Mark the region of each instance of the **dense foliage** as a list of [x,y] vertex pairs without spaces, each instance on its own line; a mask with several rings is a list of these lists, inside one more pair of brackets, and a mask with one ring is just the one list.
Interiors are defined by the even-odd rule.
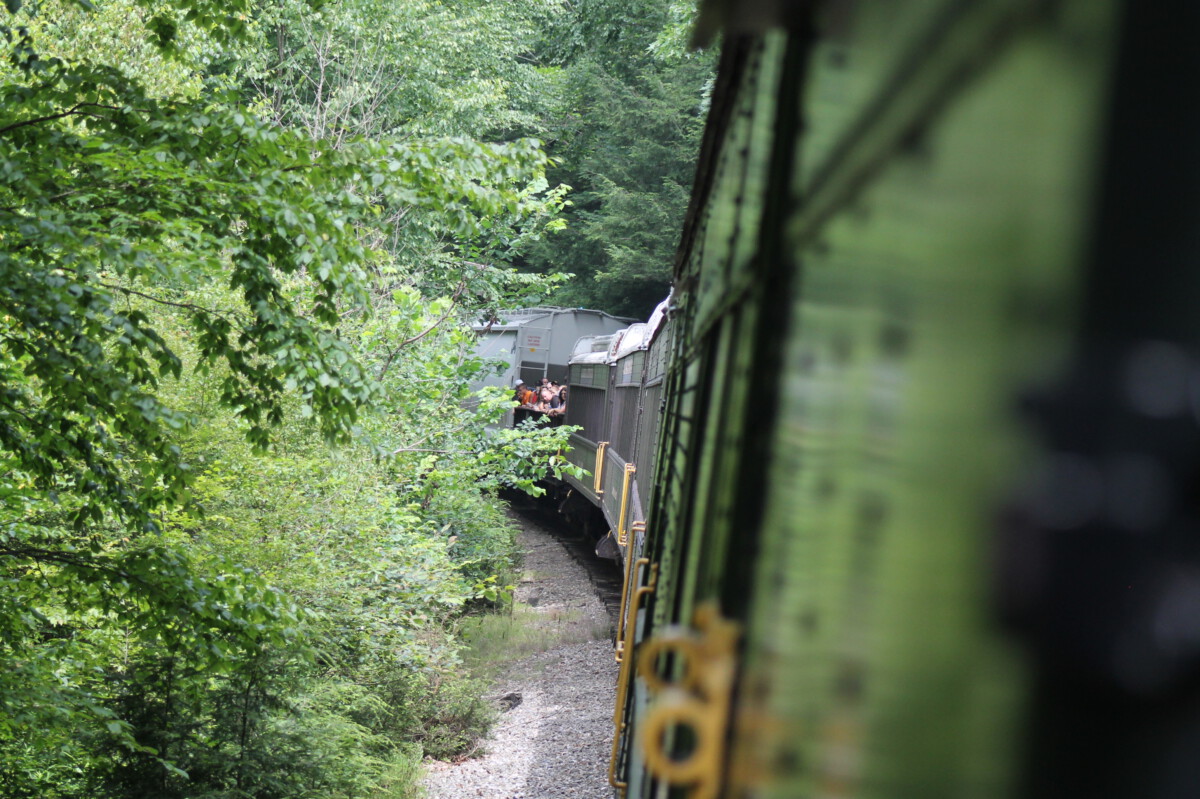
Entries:
[[578,276],[555,295],[561,304],[594,307],[644,320],[669,289],[675,252],[690,192],[713,70],[712,53],[688,51],[685,45],[694,4],[677,0],[579,0],[568,5],[557,25],[544,37],[540,52],[545,62],[559,65],[560,90],[541,135],[557,165],[549,169],[550,180],[573,186],[565,230],[538,243],[523,261],[523,267],[543,274],[569,270]]
[[443,623],[469,603],[497,600],[512,558],[511,529],[490,496],[503,482],[529,487],[544,467],[559,468],[562,429],[485,434],[509,402],[503,391],[470,398],[465,386],[481,370],[466,321],[481,312],[536,300],[554,284],[506,267],[553,225],[564,195],[545,180],[550,163],[537,141],[512,137],[541,112],[543,72],[519,59],[547,4],[514,2],[503,17],[487,2],[391,4],[349,1],[317,9],[303,4],[204,0],[10,3],[2,26],[10,59],[0,71],[0,719],[0,797],[333,797],[406,795],[420,752],[447,755],[461,749],[486,721],[477,690],[456,670],[457,648]]

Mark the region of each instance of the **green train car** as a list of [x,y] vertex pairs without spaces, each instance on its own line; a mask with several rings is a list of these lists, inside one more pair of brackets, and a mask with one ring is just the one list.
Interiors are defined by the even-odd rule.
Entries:
[[[670,342],[657,417],[653,477],[640,467],[637,509],[613,501],[626,573],[611,781],[620,796],[781,799],[987,799],[994,797],[1187,797],[1200,795],[1200,468],[1200,311],[1200,87],[1200,6],[1189,0],[836,0],[805,2],[702,2],[700,33],[722,31],[722,57],[670,304],[653,342]],[[609,467],[589,490],[618,497],[631,470]],[[582,457],[606,458],[598,439]]]

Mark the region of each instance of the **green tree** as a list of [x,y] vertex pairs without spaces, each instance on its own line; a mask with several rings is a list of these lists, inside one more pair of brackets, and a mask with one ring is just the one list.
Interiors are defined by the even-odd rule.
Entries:
[[562,104],[547,122],[548,151],[561,166],[551,170],[550,179],[573,186],[566,229],[537,243],[524,265],[535,272],[574,272],[578,277],[556,295],[563,304],[595,307],[644,319],[669,290],[674,256],[690,191],[713,64],[710,53],[690,53],[681,45],[692,14],[690,3],[647,0],[629,3],[610,0],[582,0],[572,6],[542,43],[542,57],[562,68]]
[[270,121],[282,126],[301,128],[318,138],[331,139],[346,135],[467,136],[483,139],[512,138],[512,132],[533,136],[553,94],[556,70],[537,66],[529,54],[540,33],[562,14],[558,3],[541,0],[513,0],[503,3],[475,0],[388,2],[381,0],[349,0],[325,6],[316,15],[304,0],[261,0],[257,20],[258,45],[244,77],[268,105]]
[[[365,692],[353,668],[320,675],[358,635],[344,628],[325,649],[310,642],[329,627],[274,586],[242,533],[220,546],[219,524],[193,521],[212,499],[211,463],[228,464],[238,450],[225,438],[222,457],[195,445],[203,421],[243,435],[244,460],[268,459],[286,431],[309,431],[348,446],[367,433],[359,458],[414,448],[404,426],[384,424],[367,411],[381,397],[379,377],[463,356],[462,341],[439,334],[445,311],[527,290],[529,281],[489,264],[536,234],[560,201],[545,183],[546,158],[532,140],[490,145],[465,139],[369,138],[330,129],[328,138],[270,123],[215,88],[230,82],[208,73],[254,25],[249,4],[182,0],[171,4],[130,3],[131,18],[102,17],[103,37],[70,5],[9,3],[10,68],[0,82],[0,574],[0,789],[7,795],[193,795],[199,790],[267,796],[304,793],[284,771],[343,794],[370,792],[364,776],[380,771],[335,766],[353,739],[362,764],[384,751],[379,695]],[[400,597],[402,617],[449,597],[453,606],[480,592],[427,529],[396,509],[367,524],[364,544],[378,563],[405,563],[424,550],[430,558],[412,572],[430,576],[428,593]],[[429,498],[428,475],[485,486],[500,470],[503,453],[477,439],[459,458],[425,462],[408,492],[418,504]],[[420,276],[368,235],[388,213],[422,219],[423,257],[453,264],[455,274]],[[349,576],[362,562],[350,557],[341,565],[342,587],[314,590],[333,611],[365,607],[388,596]],[[311,758],[267,761],[271,743],[303,741],[317,728],[331,736],[308,746]],[[380,465],[372,493],[385,497],[407,467],[403,459]],[[170,59],[124,62],[116,54],[143,47],[144,36]],[[420,287],[463,286],[438,306]],[[392,625],[373,642],[413,633],[413,623]],[[71,49],[63,37],[93,35],[90,50]],[[449,413],[440,436],[465,423]],[[360,711],[338,709],[339,701],[353,695]],[[425,346],[429,358],[397,358]]]

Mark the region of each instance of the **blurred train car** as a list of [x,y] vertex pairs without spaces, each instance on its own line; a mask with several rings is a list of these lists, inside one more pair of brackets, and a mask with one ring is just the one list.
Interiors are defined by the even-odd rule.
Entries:
[[1193,2],[1094,0],[839,0],[810,2],[705,0],[699,33],[722,30],[722,57],[671,301],[653,324],[577,344],[570,363],[569,421],[583,426],[573,458],[593,472],[572,491],[600,505],[627,574],[616,652],[621,665],[610,780],[620,796],[915,799],[1017,797],[1182,797],[1200,794],[1200,541],[1197,537],[1200,277],[1200,107],[1196,94],[1200,7]]

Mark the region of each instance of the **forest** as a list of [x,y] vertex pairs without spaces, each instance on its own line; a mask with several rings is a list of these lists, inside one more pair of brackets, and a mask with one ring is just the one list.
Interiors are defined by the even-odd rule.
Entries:
[[643,317],[666,293],[712,77],[712,54],[686,48],[693,7],[684,0],[166,0],[5,0],[0,101],[0,797],[216,799],[414,797],[421,758],[466,754],[490,723],[481,679],[462,667],[461,618],[503,608],[518,554],[498,493],[504,487],[538,493],[537,479],[563,471],[567,427],[488,431],[513,401],[501,387],[470,394],[468,384],[497,367],[475,357],[471,323],[505,309],[552,301]]

